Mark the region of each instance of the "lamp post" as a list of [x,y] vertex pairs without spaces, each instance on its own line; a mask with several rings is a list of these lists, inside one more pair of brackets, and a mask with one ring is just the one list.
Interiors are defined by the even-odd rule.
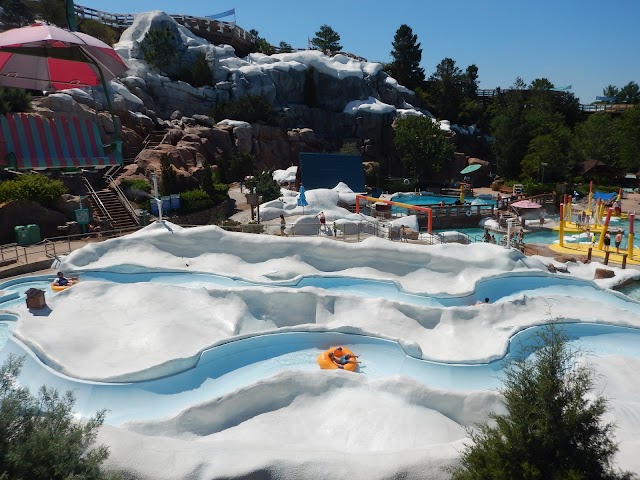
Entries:
[[544,162],[542,162],[540,163],[541,171],[541,183],[544,184],[544,166],[545,168],[548,164]]
[[158,192],[157,179],[155,170],[153,170],[151,174],[154,190],[154,197],[153,199],[156,203],[158,207],[158,221],[163,224],[162,211],[162,201],[159,197]]

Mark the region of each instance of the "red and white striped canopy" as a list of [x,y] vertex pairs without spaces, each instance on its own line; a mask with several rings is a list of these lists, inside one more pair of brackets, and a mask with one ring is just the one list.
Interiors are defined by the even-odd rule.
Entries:
[[128,68],[121,57],[107,44],[91,36],[78,32],[71,32],[55,26],[38,24],[10,30],[0,33],[0,85],[3,86],[52,91],[79,87],[96,86],[101,84],[101,73],[106,81],[125,72]]

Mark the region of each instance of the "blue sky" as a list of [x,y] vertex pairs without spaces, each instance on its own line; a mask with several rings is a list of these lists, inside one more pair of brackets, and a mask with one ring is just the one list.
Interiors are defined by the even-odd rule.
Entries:
[[584,103],[592,103],[607,85],[623,86],[632,81],[640,84],[640,29],[636,26],[640,13],[640,0],[613,0],[606,2],[591,0],[541,0],[522,2],[516,0],[452,1],[409,0],[393,2],[349,0],[329,0],[310,2],[282,0],[228,0],[179,2],[166,0],[76,0],[77,4],[116,13],[134,13],[158,9],[174,14],[205,16],[235,8],[237,24],[246,30],[255,29],[273,45],[285,41],[298,48],[306,48],[308,36],[312,38],[321,25],[328,24],[339,33],[344,50],[357,54],[371,61],[389,61],[393,37],[400,24],[409,25],[423,47],[422,65],[427,76],[433,73],[437,64],[444,58],[451,57],[462,70],[473,63],[479,67],[479,88],[510,87],[518,75],[528,83],[537,78],[547,78],[557,87],[572,85],[571,91]]

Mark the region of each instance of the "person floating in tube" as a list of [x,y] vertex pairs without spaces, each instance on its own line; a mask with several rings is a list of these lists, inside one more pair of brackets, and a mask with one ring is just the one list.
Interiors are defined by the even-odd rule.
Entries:
[[337,347],[334,351],[329,353],[329,358],[337,365],[339,369],[344,369],[344,365],[348,363],[357,363],[357,360],[354,360],[359,356],[348,354],[344,354],[342,347]]

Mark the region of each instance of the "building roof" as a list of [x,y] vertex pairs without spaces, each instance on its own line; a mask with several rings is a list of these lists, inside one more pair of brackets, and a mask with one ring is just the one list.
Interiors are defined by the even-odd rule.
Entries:
[[326,188],[332,189],[341,181],[350,187],[355,193],[365,192],[365,182],[364,171],[361,155],[330,154],[326,153],[300,153],[300,178],[306,189]]

